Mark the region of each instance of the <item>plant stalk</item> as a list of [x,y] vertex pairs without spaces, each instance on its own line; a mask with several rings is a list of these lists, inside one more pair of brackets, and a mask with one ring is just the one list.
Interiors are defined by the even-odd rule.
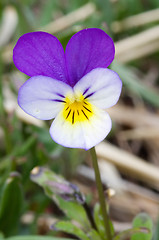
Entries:
[[95,173],[96,184],[97,186],[99,198],[100,205],[103,218],[103,220],[105,224],[105,230],[106,236],[108,240],[112,240],[111,231],[109,222],[109,218],[107,210],[107,207],[104,194],[103,188],[101,180],[101,178],[98,165],[96,153],[95,149],[94,147],[90,149],[91,156],[92,158],[93,166]]
[[88,203],[84,202],[83,207],[84,207],[87,214],[89,220],[92,226],[92,229],[93,227],[96,231],[97,230],[96,223],[95,225],[94,219],[87,204]]

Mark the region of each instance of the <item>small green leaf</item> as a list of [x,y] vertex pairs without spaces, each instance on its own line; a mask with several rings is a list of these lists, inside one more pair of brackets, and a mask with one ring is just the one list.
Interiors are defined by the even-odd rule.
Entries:
[[88,231],[88,234],[87,234],[90,240],[101,240],[102,239],[99,234],[96,230],[92,229],[89,233]]
[[47,195],[51,197],[52,199],[53,195],[55,195],[59,196],[67,201],[75,200],[76,201],[83,204],[84,200],[83,196],[80,192],[79,188],[75,185],[67,181],[61,176],[54,173],[48,169],[44,168],[37,167],[33,169],[31,176],[32,181],[36,182],[37,183],[44,188]]
[[72,234],[76,236],[82,240],[90,240],[84,232],[79,228],[70,222],[68,221],[60,221],[58,222],[54,225],[55,229],[71,234]]
[[59,207],[66,215],[67,217],[80,223],[81,227],[85,230],[89,231],[89,229],[91,229],[90,223],[88,219],[85,211],[82,205],[77,204],[79,203],[73,202],[68,202],[57,196],[54,199],[56,203]]
[[89,230],[90,228],[90,223],[84,208],[81,204],[83,199],[78,187],[68,182],[61,176],[54,173],[48,169],[44,168],[42,168],[36,167],[38,168],[34,168],[31,175],[31,179],[43,188],[47,196],[54,200],[61,210],[65,213],[68,218],[75,220],[80,223],[84,230],[85,229]]
[[151,219],[148,214],[144,213],[141,213],[139,214],[134,218],[133,223],[133,228],[139,228],[144,229],[144,228],[148,230],[150,232],[146,233],[140,232],[141,233],[136,233],[132,235],[131,240],[150,240],[152,239],[153,223]]
[[131,229],[126,230],[122,232],[121,231],[118,235],[117,234],[113,240],[125,240],[130,239],[131,236],[136,233],[148,233],[149,232],[148,229],[137,228],[133,228]]
[[[105,226],[101,212],[100,206],[99,203],[97,203],[94,208],[94,218],[98,231],[100,235],[104,240],[105,237]],[[110,220],[110,224],[111,232],[112,236],[114,236],[114,228],[112,223]]]
[[8,179],[7,179],[5,184],[3,190],[1,197],[0,206],[0,231],[6,236],[10,236],[11,234],[15,234],[17,230],[20,217],[23,200],[23,196],[22,187],[20,181],[19,174],[15,172],[13,172]]

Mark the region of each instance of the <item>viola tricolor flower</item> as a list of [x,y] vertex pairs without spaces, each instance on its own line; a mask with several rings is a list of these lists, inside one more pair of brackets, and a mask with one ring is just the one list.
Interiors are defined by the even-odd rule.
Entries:
[[35,32],[24,34],[18,41],[13,51],[13,59],[16,66],[19,70],[31,77],[22,86],[19,91],[18,98],[18,104],[28,114],[38,119],[45,120],[54,119],[50,129],[50,135],[54,141],[66,147],[90,149],[104,139],[111,130],[111,120],[105,109],[111,107],[118,101],[121,91],[122,84],[118,74],[107,68],[113,60],[115,52],[114,48],[114,44],[111,38],[103,31],[99,29],[94,28],[83,30],[75,34],[69,41],[64,52],[62,45],[57,38],[52,35],[45,32]]

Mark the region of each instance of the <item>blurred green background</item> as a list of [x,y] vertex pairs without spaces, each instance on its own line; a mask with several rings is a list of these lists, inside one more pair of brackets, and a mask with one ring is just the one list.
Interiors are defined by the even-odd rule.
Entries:
[[[28,77],[18,71],[14,65],[12,59],[12,50],[16,42],[21,35],[28,32],[41,30],[49,32],[57,37],[63,43],[64,49],[68,41],[73,34],[81,29],[93,27],[101,28],[113,38],[116,48],[116,54],[115,61],[110,67],[119,74],[123,82],[123,92],[118,106],[121,111],[117,112],[117,117],[112,111],[113,128],[107,139],[113,144],[136,156],[142,157],[146,161],[153,165],[158,166],[159,146],[159,113],[158,109],[159,105],[159,11],[159,0],[96,0],[92,1],[80,0],[0,0],[0,231],[4,236],[32,234],[46,234],[52,236],[56,234],[48,229],[45,219],[49,219],[50,216],[61,217],[63,216],[57,207],[46,197],[41,189],[30,180],[30,171],[36,166],[41,166],[45,165],[57,173],[64,175],[69,180],[76,179],[76,170],[79,165],[84,162],[89,166],[89,158],[88,153],[82,150],[68,149],[62,147],[53,142],[49,134],[50,121],[43,122],[27,116],[18,107],[16,99],[19,88]],[[92,184],[88,196],[88,202],[91,207],[94,203],[93,199]],[[156,194],[157,189],[142,182],[142,184],[151,191]],[[134,119],[130,120],[127,115],[129,109],[133,115],[134,110],[135,112]],[[121,178],[127,178],[130,182],[128,175],[121,173]],[[133,182],[140,185],[140,181],[134,177]],[[144,121],[141,116],[145,117],[149,123],[144,125]],[[112,215],[120,221],[119,216]],[[124,221],[128,221],[127,216],[125,216]],[[149,131],[146,130],[148,125]]]

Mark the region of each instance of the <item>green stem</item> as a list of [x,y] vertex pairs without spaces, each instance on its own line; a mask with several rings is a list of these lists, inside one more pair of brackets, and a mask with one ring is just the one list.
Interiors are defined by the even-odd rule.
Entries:
[[90,210],[86,202],[84,202],[83,206],[87,214],[88,218],[89,219],[92,226],[92,229],[93,227],[96,231],[97,230],[96,223],[95,225],[94,219],[91,212],[90,211]]
[[95,173],[96,183],[98,191],[99,199],[100,204],[103,218],[105,224],[105,228],[106,236],[108,240],[112,240],[111,231],[109,222],[109,218],[108,214],[107,209],[105,198],[102,184],[99,170],[95,149],[94,147],[90,149],[90,151],[92,158],[93,166]]

